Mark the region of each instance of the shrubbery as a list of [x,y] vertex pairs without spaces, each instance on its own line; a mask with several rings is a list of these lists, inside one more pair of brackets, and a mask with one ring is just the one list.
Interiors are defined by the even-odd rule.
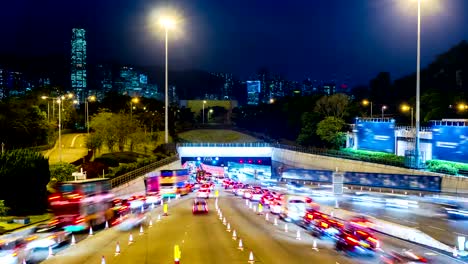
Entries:
[[153,156],[141,159],[136,162],[132,163],[123,163],[118,166],[119,167],[110,168],[110,172],[106,175],[106,177],[111,178],[113,178],[124,174],[140,168],[163,159],[167,157],[166,155],[159,153],[158,153],[154,155]]
[[459,170],[468,171],[468,164],[462,163],[454,162],[439,160],[430,160],[426,162],[427,169],[430,171],[435,172],[448,174],[455,175],[459,174]]
[[342,149],[338,151],[330,151],[342,157],[351,159],[382,164],[386,164],[395,166],[399,166],[404,167],[404,156],[399,156],[389,153],[360,150],[348,149]]

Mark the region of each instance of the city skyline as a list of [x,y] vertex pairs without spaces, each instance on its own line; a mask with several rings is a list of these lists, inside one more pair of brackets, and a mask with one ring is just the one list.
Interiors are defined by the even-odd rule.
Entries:
[[[288,79],[301,81],[307,78],[326,80],[350,78],[352,85],[365,84],[380,71],[388,71],[394,79],[415,72],[416,42],[416,10],[413,4],[406,5],[399,1],[380,0],[376,1],[328,1],[324,3],[308,3],[302,0],[286,6],[273,2],[260,1],[256,2],[238,1],[234,4],[205,1],[190,2],[181,0],[172,2],[173,6],[183,16],[182,33],[170,39],[171,51],[170,67],[176,69],[199,69],[211,72],[227,72],[245,79],[262,67],[267,67],[272,72],[284,75]],[[110,60],[132,65],[163,65],[163,39],[148,27],[148,18],[152,10],[161,6],[161,1],[135,1],[129,2],[104,0],[98,3],[83,1],[73,6],[59,1],[40,3],[25,1],[7,3],[8,13],[0,19],[0,26],[9,40],[0,44],[0,54],[17,54],[40,55],[66,53],[70,45],[70,29],[76,27],[86,29],[88,41],[88,58],[90,63]],[[450,1],[430,0],[423,9],[422,34],[422,65],[426,66],[437,56],[468,37],[468,33],[461,28],[468,18],[462,16],[461,10],[466,10],[468,4],[461,0]],[[27,39],[41,39],[33,43]]]

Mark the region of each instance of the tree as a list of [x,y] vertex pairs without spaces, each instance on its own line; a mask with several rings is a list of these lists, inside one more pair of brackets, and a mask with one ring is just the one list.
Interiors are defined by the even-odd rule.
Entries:
[[73,165],[68,163],[62,162],[63,163],[59,163],[52,165],[50,165],[50,179],[52,180],[54,179],[61,182],[62,181],[66,181],[73,180],[73,178],[72,173],[77,171],[77,168]]
[[91,150],[93,154],[100,150],[102,147],[104,141],[102,137],[101,137],[96,133],[93,133],[89,134],[86,140],[86,147]]
[[345,127],[345,123],[342,119],[330,116],[326,118],[318,123],[317,128],[316,134],[323,140],[327,142],[331,147],[338,148],[344,145],[345,138],[345,134],[346,133],[342,132],[344,127]]
[[6,152],[0,156],[0,178],[2,182],[0,185],[0,200],[4,200],[10,207],[12,213],[16,215],[39,214],[44,213],[47,207],[47,193],[46,186],[50,179],[50,175],[48,159],[40,153],[25,149],[19,149]]
[[346,109],[349,104],[349,97],[344,94],[333,94],[335,95],[321,97],[316,103],[315,110],[324,116],[327,117],[343,118],[347,113]]
[[306,112],[301,115],[302,126],[301,131],[296,141],[299,144],[304,146],[308,146],[313,145],[316,141],[316,133],[315,133],[318,120],[318,114],[314,112]]
[[5,201],[4,200],[0,200],[0,218],[6,216],[8,212],[11,209],[5,205]]

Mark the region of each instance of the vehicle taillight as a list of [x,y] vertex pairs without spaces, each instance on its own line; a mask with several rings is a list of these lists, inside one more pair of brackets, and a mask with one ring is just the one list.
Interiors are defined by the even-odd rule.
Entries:
[[61,198],[61,195],[59,194],[55,194],[57,195],[52,195],[47,199],[50,201],[56,200]]
[[329,225],[327,223],[323,222],[321,222],[321,226],[324,228],[328,228]]
[[358,244],[358,241],[355,239],[349,236],[347,236],[346,239],[351,242],[355,244]]
[[307,214],[307,218],[312,219],[313,219],[313,215],[311,214]]
[[78,217],[80,218],[75,219],[74,224],[79,224],[85,221],[86,220],[82,217]]

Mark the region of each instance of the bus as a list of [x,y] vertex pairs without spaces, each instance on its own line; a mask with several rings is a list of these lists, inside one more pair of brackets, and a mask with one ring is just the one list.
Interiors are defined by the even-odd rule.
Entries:
[[146,176],[144,180],[146,195],[146,203],[149,204],[154,204],[160,202],[161,198],[160,189],[159,175],[151,173]]
[[50,208],[55,216],[52,222],[64,228],[70,232],[77,232],[85,230],[95,226],[101,225],[112,219],[114,215],[113,206],[113,195],[111,189],[110,179],[103,178],[93,179],[71,181],[59,182],[57,184],[56,192],[49,195],[48,200]]
[[180,169],[178,170],[161,170],[160,175],[159,184],[160,182],[160,193],[162,198],[170,198],[168,197],[175,198],[180,193],[181,185],[184,184],[184,187],[189,178],[189,171],[186,169]]

